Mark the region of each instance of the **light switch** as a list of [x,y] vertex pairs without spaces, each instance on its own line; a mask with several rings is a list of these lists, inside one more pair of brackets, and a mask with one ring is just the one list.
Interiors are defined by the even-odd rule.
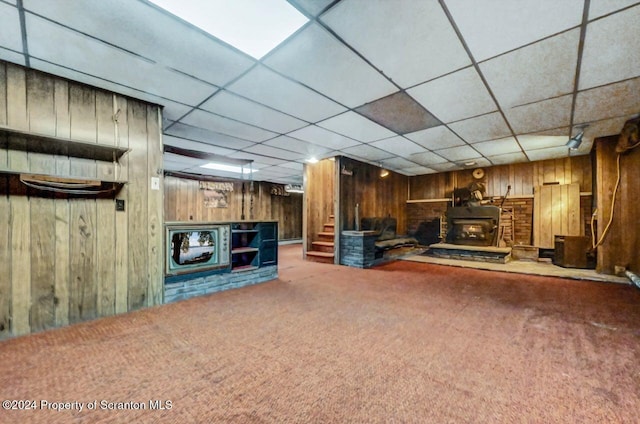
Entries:
[[160,188],[160,181],[159,177],[151,177],[151,190],[159,190]]

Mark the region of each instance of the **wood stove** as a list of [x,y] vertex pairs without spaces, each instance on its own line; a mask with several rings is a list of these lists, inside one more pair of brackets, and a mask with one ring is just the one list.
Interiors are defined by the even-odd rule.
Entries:
[[496,246],[500,216],[500,208],[495,206],[466,206],[464,207],[452,207],[447,210],[447,220],[448,228],[446,240],[448,243],[461,245],[484,246]]

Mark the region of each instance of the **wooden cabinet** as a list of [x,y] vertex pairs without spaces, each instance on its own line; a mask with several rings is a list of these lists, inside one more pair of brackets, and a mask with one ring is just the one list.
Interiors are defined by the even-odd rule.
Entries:
[[231,224],[231,253],[232,257],[231,264],[232,272],[237,272],[251,270],[264,266],[277,264],[277,222],[236,222]]

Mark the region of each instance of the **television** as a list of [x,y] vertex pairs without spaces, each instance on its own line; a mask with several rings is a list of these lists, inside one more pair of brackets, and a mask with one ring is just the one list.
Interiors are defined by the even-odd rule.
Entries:
[[230,262],[229,246],[230,240],[230,226],[226,224],[188,223],[172,223],[166,225],[165,244],[166,267],[165,274],[170,275],[197,272],[221,268],[229,266]]

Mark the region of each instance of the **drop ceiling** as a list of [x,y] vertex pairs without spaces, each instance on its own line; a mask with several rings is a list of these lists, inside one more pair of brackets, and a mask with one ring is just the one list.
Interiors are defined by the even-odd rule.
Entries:
[[[418,175],[472,167],[496,165],[588,154],[594,138],[619,133],[624,122],[640,112],[640,55],[636,54],[640,30],[640,2],[623,0],[473,0],[288,0],[310,21],[259,61],[144,0],[112,0],[105,2],[79,2],[75,0],[0,0],[0,59],[162,105],[164,144],[252,162],[254,179],[283,183],[301,183],[303,164],[309,159],[343,155],[381,166],[405,175]],[[199,167],[206,161],[165,152],[165,170],[229,177],[236,175]],[[582,146],[570,151],[564,144],[583,125],[588,124]]]

